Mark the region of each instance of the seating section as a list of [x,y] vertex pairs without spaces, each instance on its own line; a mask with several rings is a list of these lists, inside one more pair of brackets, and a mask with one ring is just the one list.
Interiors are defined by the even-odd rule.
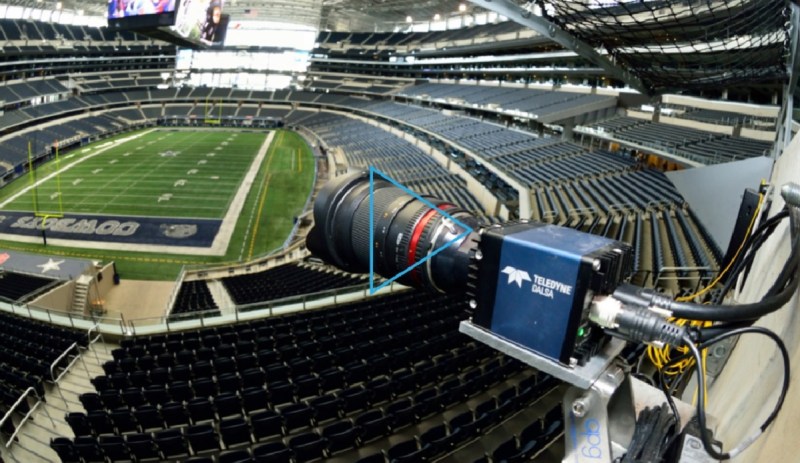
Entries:
[[[613,237],[635,245],[637,256],[637,283],[649,286],[655,286],[680,292],[697,285],[699,279],[708,279],[716,270],[721,257],[719,249],[692,214],[684,200],[663,173],[641,167],[631,158],[604,151],[589,152],[578,145],[550,138],[538,138],[528,133],[513,130],[486,122],[458,116],[447,116],[435,110],[392,102],[378,102],[349,98],[338,103],[404,122],[417,130],[412,132],[433,144],[432,133],[481,155],[531,189],[532,219],[563,225],[589,232]],[[473,173],[481,174],[483,168],[457,148],[449,154]],[[665,238],[653,240],[641,232],[646,227],[659,231]],[[679,271],[681,279],[671,279],[674,267],[698,269],[690,271]],[[492,191],[504,191],[495,184]],[[659,214],[649,214],[654,208]],[[681,261],[680,254],[688,257]]]
[[672,153],[705,164],[713,164],[767,155],[771,152],[772,142],[732,136],[685,127],[626,117],[617,117],[591,125],[588,129],[600,132],[619,140]]
[[[328,308],[195,331],[124,339],[103,368],[106,373],[91,380],[97,390],[80,395],[84,411],[70,411],[66,418],[75,436],[52,439],[51,445],[65,462],[78,458],[179,459],[205,452],[225,461],[253,457],[258,461],[307,461],[334,455],[342,461],[354,461],[369,453],[393,460],[400,455],[417,452],[414,458],[429,458],[448,453],[540,399],[558,383],[459,333],[458,322],[466,317],[466,302],[460,297],[406,292]],[[409,445],[395,449],[390,443],[409,432],[419,431],[421,443],[413,452]]]
[[10,83],[6,85],[0,86],[0,101],[3,101],[3,106],[10,106],[42,96],[49,95],[65,94],[70,91],[57,80],[52,78],[48,78],[43,80],[32,80],[25,82]]
[[[614,234],[637,247],[637,270],[642,284],[655,285],[680,292],[715,272],[721,254],[663,174],[644,169],[631,158],[602,150],[590,151],[573,143],[534,135],[481,120],[453,115],[414,105],[335,94],[285,90],[271,92],[183,87],[179,89],[147,90],[92,95],[21,110],[39,118],[45,106],[66,111],[123,100],[134,103],[145,97],[151,103],[167,102],[162,115],[167,122],[173,118],[203,117],[207,108],[202,104],[172,103],[184,99],[204,101],[212,95],[247,100],[252,98],[349,108],[383,120],[439,149],[477,178],[512,211],[517,211],[518,193],[469,153],[474,153],[530,189],[533,219],[556,223],[600,234]],[[342,116],[273,107],[246,108],[223,104],[219,109],[224,118],[282,118],[288,124],[305,126],[323,138],[330,146],[341,148],[352,167],[373,165],[417,191],[451,199],[476,212],[481,209],[460,179],[444,170],[429,157],[404,139],[365,123]],[[683,151],[757,149],[763,142],[722,136],[702,131],[628,118],[618,118],[598,123],[597,130],[610,131],[617,137],[657,137],[664,140],[681,139]],[[44,129],[41,138],[61,139],[82,134],[121,130],[130,119],[107,114]],[[450,94],[470,98],[510,99],[519,89],[506,89],[509,95],[500,95],[495,87],[487,95],[485,88],[475,86],[422,84],[410,88],[446,97]],[[229,289],[238,305],[303,294],[304,288],[290,289],[248,284],[256,290],[240,289],[234,282]],[[26,138],[17,137],[0,147],[0,158],[21,162],[26,151]],[[679,280],[665,280],[666,273],[679,273]],[[149,117],[161,114],[148,106],[145,111]],[[715,163],[714,153],[704,159]],[[642,233],[646,229],[664,231]]]
[[50,278],[5,271],[7,272],[0,273],[0,298],[7,300],[18,302],[23,302],[39,294],[45,289],[54,286],[60,281]]
[[729,111],[688,107],[679,105],[668,105],[668,108],[674,110],[669,116],[713,124],[732,126],[739,126],[761,130],[775,131],[777,120],[775,116],[758,116]]
[[[0,312],[0,372],[0,418],[4,417],[28,388],[33,388],[40,399],[45,397],[45,381],[52,381],[53,375],[58,376],[79,353],[77,346],[87,347],[88,343],[88,334],[55,326],[28,318]],[[20,422],[20,418],[28,412],[35,402],[34,396],[21,402],[16,412],[6,422],[0,431],[8,437],[12,434]],[[61,355],[68,350],[69,354],[58,360]]]
[[319,113],[303,120],[302,124],[320,137],[331,147],[342,148],[350,167],[365,169],[372,166],[385,173],[412,190],[421,194],[429,194],[440,198],[454,201],[462,207],[482,215],[482,208],[476,199],[469,193],[464,180],[448,171],[415,145],[387,131],[348,117],[327,113]]
[[328,267],[319,266],[310,264],[287,264],[261,272],[227,277],[221,280],[234,302],[238,305],[252,304],[351,286],[363,284],[364,280],[358,277],[332,270]]
[[513,110],[530,114],[539,119],[550,117],[557,117],[565,111],[572,111],[586,105],[590,105],[600,102],[607,102],[612,106],[616,106],[616,97],[592,94],[587,94],[508,87],[500,87],[473,85],[424,83],[402,89],[398,94],[409,97],[437,101],[446,101],[452,104],[495,110]]
[[448,42],[451,46],[454,42],[459,44],[478,43],[489,38],[496,39],[505,35],[512,34],[511,39],[516,38],[517,33],[526,29],[513,21],[505,21],[493,24],[480,25],[452,30],[414,33],[402,32],[391,33],[371,32],[346,32],[324,31],[319,34],[316,41],[320,45],[311,53],[318,54],[327,53],[336,55],[336,50],[354,49],[358,50],[367,49],[392,50],[398,48],[413,50],[425,45],[430,45],[439,42]]
[[[130,125],[130,121],[124,121],[111,114],[105,114],[97,116],[88,116],[18,134],[4,140],[0,147],[0,160],[13,166],[17,166],[28,162],[28,142],[33,142],[31,146],[32,152],[35,158],[49,154],[51,143],[58,141],[62,148],[78,141],[82,138],[96,137],[105,134],[118,132]],[[32,108],[5,114],[21,113],[38,114],[34,117],[45,117]],[[50,104],[51,109],[56,104]],[[54,114],[46,114],[50,117]]]
[[207,284],[205,280],[183,281],[182,283],[169,316],[171,321],[178,321],[196,318],[202,315],[204,317],[219,316],[220,312],[217,305],[212,296]]
[[382,94],[395,93],[411,83],[409,80],[401,80],[383,79],[379,77],[374,78],[358,77],[347,77],[322,75],[308,81],[307,82],[306,88],[324,92],[333,91],[340,93],[375,94]]
[[[484,452],[484,456],[473,461],[478,462],[519,462],[531,460],[538,461],[549,461],[550,455],[543,455],[542,451],[553,438],[560,435],[564,430],[564,421],[562,408],[559,404],[548,411],[542,417],[531,420],[520,420],[524,427],[513,429],[504,429],[496,436],[484,436],[481,440],[490,445],[498,439],[512,434],[489,452]],[[502,427],[507,428],[509,424],[513,425],[518,423],[507,423]],[[488,446],[484,445],[480,450]]]
[[[2,18],[0,22],[0,39],[7,41],[28,41],[28,46],[47,46],[46,41],[58,41],[62,40],[71,42],[75,41],[82,42],[92,41],[97,43],[121,41],[125,42],[144,41],[150,41],[147,37],[129,31],[119,32],[111,31],[104,27],[99,28],[89,26],[67,25],[19,19],[8,19]],[[4,46],[4,52],[9,53]],[[5,46],[12,46],[8,42]]]

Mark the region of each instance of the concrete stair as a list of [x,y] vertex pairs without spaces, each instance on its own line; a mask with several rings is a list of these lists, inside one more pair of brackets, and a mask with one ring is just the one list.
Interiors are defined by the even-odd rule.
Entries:
[[73,293],[72,310],[73,312],[84,313],[87,306],[87,302],[89,289],[89,285],[92,280],[92,276],[81,275],[75,282]]
[[2,448],[2,460],[8,462],[28,463],[39,462],[60,462],[57,454],[49,447],[50,440],[55,437],[74,437],[71,429],[65,420],[65,415],[69,412],[85,411],[79,399],[80,394],[96,390],[90,381],[94,377],[104,374],[101,364],[112,359],[111,350],[119,346],[113,344],[98,342],[91,345],[81,356],[68,373],[64,375],[58,384],[45,384],[46,402],[40,405],[29,420],[21,427],[17,441],[8,448]]
[[208,280],[206,283],[213,298],[220,310],[222,314],[233,314],[235,310],[236,305],[227,290],[222,283],[221,280]]

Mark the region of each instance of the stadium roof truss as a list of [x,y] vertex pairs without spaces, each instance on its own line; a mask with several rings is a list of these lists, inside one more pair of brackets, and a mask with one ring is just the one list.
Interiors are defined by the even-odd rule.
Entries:
[[[278,22],[289,24],[297,24],[313,28],[361,32],[392,29],[388,26],[406,23],[406,18],[410,16],[417,20],[430,20],[438,13],[444,18],[458,11],[464,0],[224,0],[224,10],[235,20],[252,20]],[[106,16],[108,2],[103,0],[60,0],[63,8],[101,16]],[[4,3],[32,8],[43,8],[42,0],[5,0]],[[471,7],[464,12],[470,13]]]
[[521,2],[516,0],[469,0],[474,4],[498,13],[533,29],[602,67],[613,77],[621,80],[642,93],[656,95],[678,90],[699,90],[724,86],[762,82],[785,82],[789,75],[787,59],[791,54],[791,5],[789,0],[607,0],[538,0]]

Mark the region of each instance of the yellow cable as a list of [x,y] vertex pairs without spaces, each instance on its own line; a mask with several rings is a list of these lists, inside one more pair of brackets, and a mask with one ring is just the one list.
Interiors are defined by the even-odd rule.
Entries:
[[[694,366],[695,360],[691,356],[665,368],[665,365],[669,364],[671,359],[670,352],[674,349],[668,344],[660,348],[650,345],[646,351],[649,359],[653,365],[667,376],[675,376]],[[749,224],[744,237],[736,252],[727,265],[714,280],[701,290],[691,295],[677,298],[675,299],[680,302],[690,301],[708,292],[720,282],[737,260],[751,232],[765,200],[764,194],[760,194],[758,203]],[[713,322],[696,320],[690,321],[683,319],[670,319],[679,326],[687,325],[705,327],[711,326]],[[705,378],[707,372],[707,349],[703,349],[700,367]],[[688,353],[688,348],[683,346],[674,350],[681,354]],[[704,391],[704,406],[707,406],[708,397],[707,382]],[[696,404],[698,390],[696,388],[691,403]]]
[[739,255],[743,249],[748,237],[749,237],[753,226],[763,204],[765,198],[764,194],[760,194],[758,204],[749,224],[746,232],[742,241],[733,257],[732,257],[723,271],[719,273],[715,280],[710,283],[706,287],[692,295],[676,298],[677,302],[684,302],[689,301],[704,294],[712,289],[726,274],[737,260]]

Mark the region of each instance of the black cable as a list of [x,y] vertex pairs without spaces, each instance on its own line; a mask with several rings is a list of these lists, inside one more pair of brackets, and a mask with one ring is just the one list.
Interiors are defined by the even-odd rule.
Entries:
[[750,244],[749,248],[745,255],[737,261],[725,280],[723,287],[716,297],[712,302],[715,304],[720,304],[736,282],[740,274],[751,265],[758,251],[771,235],[777,227],[777,224],[766,229],[764,233],[756,237]]
[[[678,302],[652,291],[631,285],[621,285],[613,296],[625,303],[642,306],[654,306],[671,311],[674,317],[695,320],[731,321],[753,320],[780,308],[790,300],[800,282],[797,276],[800,259],[797,242],[792,242],[789,258],[773,285],[759,302],[732,306],[716,304],[704,305],[687,302]],[[790,216],[789,210],[785,208],[759,226],[748,238],[743,248],[747,257],[747,264],[751,263],[755,253],[772,233],[780,222]],[[728,277],[726,284],[727,290],[723,289],[725,295],[743,267],[741,267]]]
[[[737,266],[744,264],[743,268],[740,268],[734,273],[729,274],[727,283],[732,284],[741,272],[749,273],[749,270],[756,252],[766,240],[776,229],[779,223],[790,215],[788,208],[784,207],[778,214],[764,221],[748,238],[744,245],[745,254],[749,253],[748,262],[744,263],[740,261]],[[730,281],[733,277],[734,281]]]
[[[763,327],[746,327],[732,330],[717,336],[696,346],[689,337],[684,337],[684,344],[690,349],[690,355],[694,357],[697,365],[695,372],[697,376],[698,386],[697,417],[701,441],[707,453],[714,458],[720,460],[730,459],[743,451],[758,437],[765,431],[774,420],[782,407],[789,387],[790,373],[789,355],[785,345],[779,336],[773,332]],[[702,361],[700,350],[707,348],[727,338],[747,333],[762,334],[773,340],[781,352],[784,372],[782,385],[778,400],[773,410],[761,426],[757,432],[747,438],[738,446],[729,452],[719,453],[713,447],[706,425],[705,398],[705,377],[700,367]],[[678,362],[686,356],[681,356],[666,364],[668,366]]]
[[668,405],[669,405],[675,415],[677,426],[679,428],[681,427],[681,423],[680,416],[678,412],[677,407],[673,399],[672,389],[666,382],[666,378],[663,371],[665,369],[658,369],[659,377],[659,385],[666,397]]
[[[743,252],[739,255],[754,254],[774,231],[780,223],[780,222],[789,217],[789,210],[785,208],[774,216],[768,219],[763,223],[759,225],[759,227],[748,236],[743,246]],[[730,272],[726,278],[728,280],[735,278],[736,272]],[[741,265],[741,259],[737,264]]]
[[642,306],[659,308],[670,312],[672,317],[695,320],[730,321],[748,320],[758,318],[781,308],[793,297],[798,286],[797,272],[800,261],[800,255],[797,251],[796,243],[792,243],[792,250],[783,269],[765,297],[761,301],[753,303],[736,305],[706,305],[687,302],[678,302],[652,291],[631,285],[621,285],[613,295],[622,302]]

